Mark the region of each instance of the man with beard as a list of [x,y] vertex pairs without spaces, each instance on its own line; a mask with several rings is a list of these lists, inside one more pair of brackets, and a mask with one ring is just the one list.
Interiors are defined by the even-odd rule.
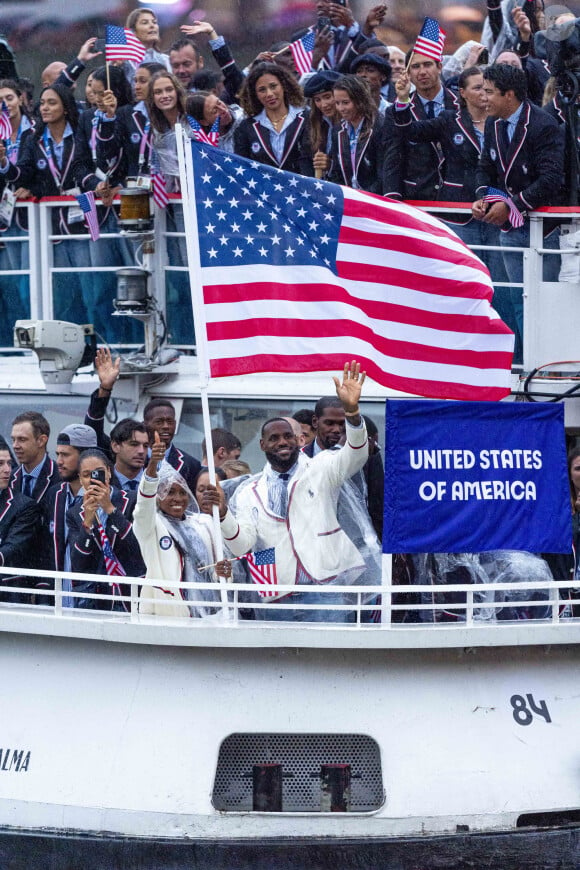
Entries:
[[[234,510],[219,508],[223,540],[236,556],[254,551],[254,561],[260,562],[260,554],[273,550],[277,583],[296,586],[294,592],[278,591],[275,585],[257,587],[272,606],[256,610],[256,617],[271,620],[289,619],[343,622],[351,620],[349,611],[296,610],[300,604],[345,604],[345,594],[307,593],[298,591],[298,586],[331,583],[351,584],[365,571],[364,559],[340,526],[337,517],[337,503],[342,484],[363,467],[368,457],[368,447],[366,427],[359,411],[359,400],[366,373],[361,373],[359,364],[354,361],[344,367],[342,383],[334,377],[337,394],[346,420],[346,443],[341,450],[323,450],[311,460],[300,451],[292,426],[281,417],[268,420],[262,427],[260,446],[266,457],[267,463],[261,475],[249,481],[236,495]],[[202,508],[219,503],[219,493],[215,487],[209,487],[202,497]],[[277,609],[278,602],[293,605],[293,610]]]
[[[79,477],[79,466],[80,458],[84,450],[97,446],[97,436],[93,428],[83,424],[71,424],[63,429],[57,437],[56,462],[61,482],[49,490],[44,506],[45,539],[43,569],[71,571],[67,512],[76,502],[81,485]],[[52,588],[51,581],[44,580],[37,583],[37,588]]]

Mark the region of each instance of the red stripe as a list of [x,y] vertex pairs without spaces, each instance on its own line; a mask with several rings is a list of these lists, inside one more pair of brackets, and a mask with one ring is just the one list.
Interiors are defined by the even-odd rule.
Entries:
[[[345,191],[343,211],[344,216],[374,220],[383,225],[388,224],[404,229],[423,232],[449,240],[449,233],[444,226],[439,227],[421,219],[421,215],[412,215],[402,209],[399,202],[399,208],[389,206],[390,200],[377,194],[365,193],[364,201],[349,197],[348,191]],[[374,205],[373,200],[377,200],[377,206]],[[393,205],[397,202],[393,200]]]
[[[465,246],[465,255],[455,248],[451,249],[441,244],[411,236],[375,233],[369,232],[364,229],[357,229],[342,225],[339,236],[339,244],[351,244],[363,247],[371,247],[390,251],[394,251],[459,266],[465,266],[482,272],[488,277],[489,272],[483,263],[474,257]],[[456,240],[461,246],[463,243],[457,238]],[[449,243],[450,239],[446,238],[445,245]]]
[[[338,285],[304,284],[271,284],[257,283],[248,285],[225,285],[205,286],[204,291],[204,301],[206,305],[217,304],[232,304],[240,306],[240,319],[245,313],[244,303],[256,301],[272,302],[276,300],[299,303],[307,303],[311,305],[317,302],[349,304],[376,320],[387,320],[398,323],[406,323],[431,328],[462,332],[475,332],[501,334],[509,334],[509,329],[501,320],[493,320],[481,315],[430,312],[422,309],[371,299],[367,300],[354,297],[344,288]],[[208,330],[216,324],[209,323]]]
[[[208,341],[225,340],[234,342],[238,339],[260,336],[314,338],[320,338],[321,334],[326,338],[338,337],[344,338],[346,355],[349,342],[356,339],[366,343],[386,356],[401,359],[413,360],[445,365],[471,366],[477,369],[510,368],[512,356],[511,352],[451,349],[445,346],[441,348],[424,344],[380,337],[368,327],[360,325],[353,321],[334,321],[280,320],[264,318],[255,318],[250,320],[212,324],[208,326]],[[466,330],[470,337],[472,331]]]
[[[510,387],[476,386],[460,383],[400,377],[383,371],[373,362],[360,355],[358,359],[362,367],[372,379],[386,387],[430,398],[453,399],[472,401],[498,401],[510,394]],[[240,358],[215,360],[211,362],[211,374],[214,378],[272,371],[294,373],[335,370],[340,371],[344,365],[345,352],[340,354],[313,354],[305,356],[257,355]]]
[[484,284],[477,281],[460,281],[438,276],[429,276],[421,275],[405,270],[392,267],[337,261],[337,273],[340,278],[355,281],[364,281],[372,283],[392,285],[402,288],[454,298],[481,299],[491,302],[493,290]]

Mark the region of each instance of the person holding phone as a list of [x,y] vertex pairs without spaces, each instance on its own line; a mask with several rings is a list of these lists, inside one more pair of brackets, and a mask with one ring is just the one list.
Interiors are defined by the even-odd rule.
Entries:
[[145,568],[139,546],[132,529],[132,517],[135,504],[135,495],[111,486],[111,462],[103,452],[96,448],[90,448],[83,453],[79,463],[79,477],[81,484],[82,503],[73,505],[66,517],[70,531],[71,553],[71,570],[75,572],[111,576],[112,583],[73,580],[72,587],[73,592],[92,593],[109,597],[101,601],[97,598],[73,598],[72,606],[85,609],[128,611],[128,602],[121,600],[130,593],[128,586],[115,582],[114,578],[144,576]]

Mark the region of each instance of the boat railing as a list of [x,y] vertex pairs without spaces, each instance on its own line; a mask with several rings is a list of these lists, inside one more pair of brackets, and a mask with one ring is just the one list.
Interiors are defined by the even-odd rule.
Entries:
[[[96,330],[112,347],[141,345],[142,335],[128,317],[110,315],[115,311],[116,272],[125,267],[144,266],[151,272],[152,294],[166,320],[169,344],[192,350],[195,346],[187,264],[180,198],[172,195],[172,214],[154,207],[153,245],[146,241],[145,235],[121,231],[114,222],[105,224],[98,242],[91,242],[87,233],[72,236],[54,233],[53,212],[75,203],[72,197],[45,198],[37,202],[19,202],[16,207],[19,214],[26,212],[28,231],[10,230],[1,233],[0,240],[6,249],[16,249],[20,256],[11,256],[11,268],[6,268],[6,258],[0,257],[0,276],[13,282],[5,286],[15,299],[5,314],[23,318],[60,319],[80,323],[94,322]],[[524,284],[501,283],[506,288],[523,288],[524,318],[524,342],[523,369],[529,371],[554,360],[574,360],[577,356],[576,334],[571,327],[570,311],[577,303],[579,280],[558,284],[558,304],[554,305],[555,285],[542,282],[542,259],[561,255],[580,260],[580,247],[563,250],[544,247],[544,222],[568,224],[580,216],[580,209],[560,207],[540,209],[530,214],[530,247],[509,249],[524,255]],[[443,219],[458,213],[469,213],[470,203],[414,202],[411,204]],[[76,247],[75,265],[70,265],[57,249],[60,244]],[[12,345],[10,323],[0,333],[0,348],[6,350]],[[504,249],[500,246],[471,245],[477,254]]]
[[[175,622],[175,617],[187,617],[187,626],[194,631],[211,623],[229,626],[259,627],[266,622],[286,623],[297,622],[371,631],[392,631],[429,626],[433,630],[460,624],[463,628],[505,628],[511,624],[550,624],[561,629],[580,622],[580,593],[574,581],[550,581],[492,582],[483,584],[333,585],[275,586],[277,601],[261,597],[254,583],[188,583],[139,578],[7,568],[0,568],[0,577],[5,578],[0,595],[0,614],[16,610],[37,615],[48,612],[61,619],[100,619],[104,621],[150,622],[153,614],[161,622]],[[102,590],[97,592],[85,590],[80,584],[97,584]],[[292,599],[298,589],[302,600],[298,603]],[[165,594],[160,606],[159,590]]]

